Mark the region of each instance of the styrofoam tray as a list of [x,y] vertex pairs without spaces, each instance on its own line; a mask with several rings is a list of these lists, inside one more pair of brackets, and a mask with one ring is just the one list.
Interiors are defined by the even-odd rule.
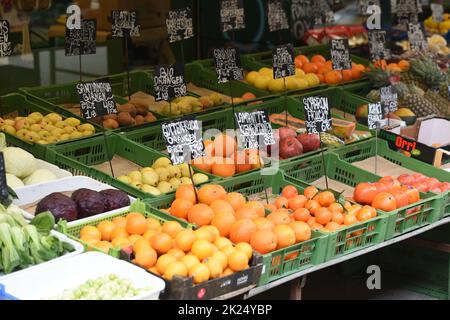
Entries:
[[[81,176],[75,176],[71,177],[67,177],[56,181],[49,182],[45,184],[25,187],[15,190],[18,198],[13,201],[14,204],[20,206],[25,206],[38,201],[50,194],[56,192],[65,192],[74,191],[81,188],[87,188],[96,191],[101,191],[107,189],[116,189],[116,188],[87,177]],[[27,219],[31,219],[35,216],[25,211],[23,216]],[[132,197],[129,197],[131,203],[136,199]]]
[[56,261],[60,261],[80,254],[84,252],[84,246],[80,243],[71,239],[65,235],[61,233],[54,230],[53,230],[49,233],[54,236],[55,236],[63,242],[71,244],[74,248],[75,250],[62,256],[61,256],[50,261],[45,262],[40,264],[31,266],[25,269],[16,271],[10,274],[6,275],[0,272],[0,282],[5,278],[14,275],[22,273],[41,266],[44,265],[55,262]]
[[0,282],[5,288],[6,293],[18,299],[25,300],[52,299],[62,294],[65,290],[74,288],[85,283],[86,281],[113,274],[122,279],[126,279],[132,282],[133,286],[140,289],[149,287],[150,289],[137,296],[130,300],[153,300],[158,299],[160,292],[164,290],[165,284],[163,280],[130,263],[117,259],[105,254],[96,252],[88,252],[61,261],[57,261],[36,267],[36,268],[2,278]]

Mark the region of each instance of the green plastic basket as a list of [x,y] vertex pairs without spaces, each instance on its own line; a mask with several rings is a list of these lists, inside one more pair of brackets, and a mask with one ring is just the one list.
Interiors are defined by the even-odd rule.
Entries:
[[[92,250],[101,251],[101,250],[80,240],[80,232],[83,227],[88,226],[96,226],[103,221],[111,221],[116,217],[126,217],[129,213],[134,212],[142,213],[147,218],[153,218],[157,220],[162,224],[167,221],[177,221],[181,224],[183,228],[192,228],[192,226],[184,221],[175,218],[163,212],[156,210],[143,202],[136,200],[128,209],[121,209],[87,218],[81,220],[68,223],[64,222],[57,225],[57,230],[65,234],[70,238],[83,244],[86,251],[91,249],[88,248],[92,246]],[[112,248],[109,252],[110,255],[120,259],[120,249]]]
[[[75,143],[69,143],[56,146],[48,149],[46,160],[70,172],[74,175],[81,175],[90,177],[115,187],[141,199],[148,198],[156,197],[142,191],[90,166],[100,164],[110,160],[116,155],[128,160],[142,167],[151,166],[154,161],[161,157],[168,157],[166,155],[124,138],[119,135],[112,133],[106,133],[105,135],[101,135]],[[208,173],[209,181],[214,181],[216,178]],[[201,172],[194,167],[194,172]]]
[[[34,112],[39,112],[44,115],[45,115],[56,111],[43,105],[42,103],[29,101],[25,96],[21,94],[14,93],[0,97],[0,116],[6,115],[10,113],[17,113],[17,116],[26,116]],[[4,132],[8,143],[21,148],[31,153],[38,158],[45,159],[47,149],[52,146],[62,144],[63,142],[50,145],[46,145],[35,143],[30,143],[15,136]],[[79,117],[67,112],[65,113],[60,113],[64,118],[71,117],[78,119],[83,123],[87,122]],[[82,141],[87,140],[91,137],[83,137],[83,138],[72,140],[73,141]],[[98,127],[94,128],[98,131],[103,131],[102,127]]]
[[359,96],[364,97],[370,92],[372,88],[372,84],[368,81],[360,81],[362,82],[352,83],[342,85],[342,88],[346,91]]
[[[388,217],[385,239],[389,239],[437,221],[441,217],[442,205],[443,201],[442,196],[429,193],[421,193],[421,200],[415,203],[390,212],[379,211],[379,213],[385,213]],[[329,178],[353,187],[362,182],[375,182],[381,178],[374,174],[351,165],[350,163],[340,160],[338,156],[331,152],[325,153],[325,161],[326,171]],[[320,154],[310,157],[286,163],[282,163],[280,166],[287,174],[306,182],[310,183],[324,176],[323,162]]]
[[[324,262],[328,240],[328,236],[320,233],[316,232],[310,240],[263,255],[263,270],[259,284],[262,285],[296,272]],[[272,194],[279,194],[284,186],[291,184],[295,186],[302,192],[307,185],[303,183],[294,181],[287,177],[279,170],[276,175],[262,175],[258,172],[251,173],[241,176],[228,179],[217,183],[225,188],[227,192],[238,192],[246,196],[262,192],[268,188],[272,188]],[[162,209],[169,208],[174,199],[174,195],[170,195],[156,199],[148,199],[144,201],[158,209]]]
[[[450,182],[450,173],[444,170],[440,169],[418,160],[405,156],[399,152],[394,151],[390,149],[387,142],[381,139],[371,139],[370,141],[363,143],[358,143],[333,150],[333,152],[339,156],[341,160],[351,163],[361,161],[375,156],[376,148],[378,146],[378,155],[397,165],[425,175],[429,177],[433,177],[443,182]],[[446,191],[446,192],[439,194],[443,199],[443,207],[441,217],[445,217],[450,215],[450,191]]]

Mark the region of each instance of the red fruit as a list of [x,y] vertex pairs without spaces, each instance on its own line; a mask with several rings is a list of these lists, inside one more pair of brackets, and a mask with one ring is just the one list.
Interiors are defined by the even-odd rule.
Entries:
[[420,199],[420,195],[419,191],[415,188],[411,186],[402,186],[402,190],[404,190],[408,196],[408,200],[409,204],[411,204],[419,201]]
[[302,144],[304,153],[312,151],[314,151],[320,148],[320,140],[318,135],[316,134],[311,134],[305,133],[298,136],[297,135],[297,140]]
[[429,190],[432,189],[438,188],[440,184],[440,181],[438,179],[434,178],[426,178],[424,182],[427,186]]
[[428,186],[423,182],[416,182],[412,184],[412,188],[413,187],[420,191],[421,192],[428,192]]
[[400,182],[396,179],[390,176],[385,176],[379,180],[379,184],[380,183],[384,184],[387,188],[388,189],[390,189],[396,186],[400,186]]
[[386,212],[389,212],[397,209],[397,205],[396,200],[392,194],[385,192],[384,192],[377,194],[374,198],[372,203],[372,207],[376,209],[382,210]]
[[416,173],[411,176],[413,177],[415,182],[423,182],[426,178],[426,176],[423,176],[425,175],[418,173]]
[[297,133],[293,129],[286,127],[282,127],[278,129],[278,135],[280,140],[287,139],[285,138],[294,137],[294,139],[297,135]]
[[279,152],[280,158],[285,159],[286,159],[298,156],[302,154],[303,152],[303,147],[301,143],[294,137],[287,137],[289,138],[281,139],[280,144],[280,148]]
[[396,201],[397,208],[400,208],[408,205],[409,203],[409,201],[407,193],[399,187],[395,187],[397,188],[390,189],[389,192],[395,199]]
[[372,184],[376,187],[376,188],[378,192],[385,192],[389,189],[390,189],[387,184],[385,184],[381,182],[376,182]]
[[414,177],[412,175],[408,174],[401,174],[397,179],[401,184],[406,185],[412,185],[414,182]]
[[354,191],[354,200],[359,203],[361,204],[365,204],[369,205],[373,203],[372,202],[374,198],[378,193],[377,189],[375,185],[371,183],[361,183],[356,186],[356,187]]
[[448,190],[450,190],[450,182],[442,182],[439,187],[442,192],[444,192]]

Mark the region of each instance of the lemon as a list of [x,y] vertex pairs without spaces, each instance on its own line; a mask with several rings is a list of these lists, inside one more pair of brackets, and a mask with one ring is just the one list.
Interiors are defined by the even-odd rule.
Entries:
[[295,70],[295,76],[297,77],[301,76],[305,76],[305,72],[301,69],[297,68]]
[[297,78],[296,80],[298,87],[298,89],[305,89],[309,87],[309,82],[304,78]]
[[272,69],[267,67],[264,67],[259,70],[259,74],[264,76],[268,76],[272,77],[273,75],[273,71]]
[[268,84],[268,87],[269,91],[274,92],[280,92],[284,91],[284,80],[282,79],[271,79]]
[[267,90],[269,81],[271,81],[271,78],[267,76],[259,76],[255,81],[253,85],[255,88],[263,90]]
[[320,79],[316,76],[318,75],[311,73],[309,73],[305,75],[305,78],[308,82],[310,87],[319,85],[320,83]]
[[295,90],[299,88],[299,86],[296,78],[294,77],[287,77],[286,80],[286,86],[288,90]]
[[256,71],[252,71],[248,73],[245,79],[246,79],[246,80],[249,84],[254,85],[254,84],[256,80],[260,75]]

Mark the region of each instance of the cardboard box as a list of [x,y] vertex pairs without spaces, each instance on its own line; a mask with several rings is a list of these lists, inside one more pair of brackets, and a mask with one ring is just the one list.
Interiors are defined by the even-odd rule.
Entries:
[[390,129],[381,129],[379,137],[387,140],[391,149],[396,150],[401,150],[406,155],[436,166],[440,166],[450,162],[450,120],[445,118],[437,117],[425,118],[417,121],[414,126],[404,127],[397,127]]

